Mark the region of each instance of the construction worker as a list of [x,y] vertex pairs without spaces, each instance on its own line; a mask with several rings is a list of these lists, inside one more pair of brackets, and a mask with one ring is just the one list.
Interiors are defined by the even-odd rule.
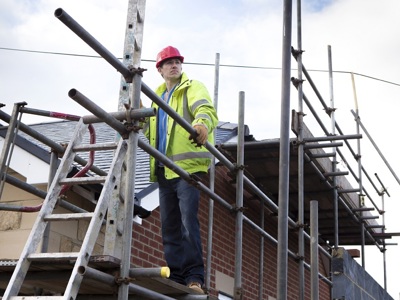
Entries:
[[[149,118],[144,131],[149,140],[150,144],[164,154],[177,165],[189,173],[201,176],[207,172],[211,161],[211,155],[203,145],[208,141],[214,142],[213,132],[218,122],[217,114],[207,90],[203,83],[195,80],[190,80],[182,70],[183,57],[176,48],[169,46],[160,51],[157,56],[156,67],[165,82],[158,87],[155,92],[173,109],[183,118],[193,126],[197,133],[197,137],[189,137],[189,133],[184,129],[153,102],[152,107],[157,108],[157,116]],[[198,213],[200,193],[198,189],[178,176],[175,172],[164,166],[153,157],[150,157],[150,180],[159,182],[159,194],[163,244],[165,258],[171,272],[170,279],[203,293],[204,275],[204,266]]]

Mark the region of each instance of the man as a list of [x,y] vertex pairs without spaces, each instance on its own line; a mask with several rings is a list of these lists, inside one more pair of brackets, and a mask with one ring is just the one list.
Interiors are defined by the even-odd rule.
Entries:
[[[197,133],[197,137],[189,137],[189,133],[178,124],[153,102],[152,107],[157,108],[157,117],[151,117],[146,125],[145,133],[149,140],[150,144],[164,154],[177,165],[189,173],[200,176],[208,171],[211,160],[211,154],[203,146],[207,141],[214,142],[213,131],[219,121],[207,89],[201,82],[194,80],[189,80],[186,74],[182,72],[182,65],[184,58],[175,47],[169,46],[160,51],[157,56],[156,67],[165,82],[156,89],[156,93],[183,118],[193,126]],[[184,180],[171,170],[163,165],[153,157],[150,157],[150,180],[159,182],[160,212],[161,216],[163,244],[165,258],[171,271],[170,279],[203,293],[202,286],[204,282],[204,267],[198,212],[200,193],[195,187]]]

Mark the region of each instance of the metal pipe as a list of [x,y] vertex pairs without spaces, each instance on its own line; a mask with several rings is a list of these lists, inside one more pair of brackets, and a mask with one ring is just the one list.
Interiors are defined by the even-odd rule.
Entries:
[[304,142],[303,119],[304,115],[303,108],[303,83],[301,67],[302,61],[302,33],[301,10],[301,0],[297,0],[297,42],[298,46],[297,51],[298,75],[298,134],[297,138],[299,142],[298,153],[298,225],[298,264],[299,286],[299,300],[304,300],[305,290],[304,258],[305,257],[304,226],[304,147],[303,140]]
[[319,270],[318,244],[319,239],[318,236],[318,201],[312,200],[310,203],[310,227],[311,237],[310,246],[311,268],[311,300],[319,300],[319,277],[318,279]]
[[109,125],[123,136],[126,136],[128,132],[123,124],[119,122],[116,118],[112,116],[98,106],[92,101],[85,96],[77,90],[76,89],[72,89],[68,92],[68,96],[82,106],[91,112],[100,119],[101,119],[106,123]]
[[367,136],[370,141],[382,159],[394,177],[399,184],[400,184],[400,180],[388,162],[376,144],[365,127],[361,121],[358,112],[354,112],[352,109],[351,111],[353,115],[356,119],[357,124],[359,125]]
[[[264,254],[265,240],[263,235],[260,235],[260,247],[259,264],[258,285],[258,300],[262,300],[264,299],[263,295],[264,281]],[[260,228],[264,229],[265,223],[265,218],[264,205],[262,199],[260,199]]]
[[26,105],[26,102],[19,103],[15,103],[13,109],[12,116],[10,120],[10,124],[5,137],[3,146],[0,158],[0,199],[3,192],[5,181],[5,179],[11,158],[15,143],[15,139],[18,131],[18,126],[19,122],[20,114],[19,110],[21,105]]
[[10,184],[19,188],[23,190],[40,198],[45,199],[45,198],[47,194],[46,192],[35,187],[15,177],[8,174],[5,174],[5,181]]
[[[332,175],[333,179],[338,176],[343,176],[348,175],[348,171],[338,171],[334,172],[325,172],[322,174],[326,177],[331,177]],[[336,185],[335,186],[333,182],[333,187],[337,186]]]
[[287,299],[287,286],[288,264],[287,260],[288,256],[288,221],[289,199],[288,190],[289,192],[289,166],[290,158],[289,154],[290,140],[289,136],[290,132],[290,83],[291,61],[292,13],[292,0],[284,0],[283,25],[282,61],[281,96],[280,144],[279,161],[279,194],[278,201],[279,205],[278,220],[278,232],[277,269],[277,299]]
[[167,267],[160,267],[158,268],[133,268],[129,270],[129,276],[132,277],[137,277],[141,278],[146,277],[153,277],[168,278],[170,275],[170,269]]
[[[200,190],[213,199],[219,202],[221,205],[229,210],[233,210],[234,207],[218,195],[213,192],[200,181],[175,164],[169,159],[156,149],[152,147],[147,143],[139,139],[138,144],[145,152],[154,157],[176,173],[183,179],[195,185]],[[99,107],[89,99],[83,96],[80,100],[89,111],[101,118],[103,114],[108,114],[103,109]],[[276,244],[279,242],[245,216],[243,216],[244,221],[246,222],[264,236]],[[104,118],[105,122],[120,133],[125,133],[126,131],[125,127],[120,122],[115,122],[109,118]],[[254,186],[253,189],[260,198],[265,200],[267,198],[259,189]],[[325,255],[330,256],[328,252],[322,248],[320,249]],[[294,258],[298,258],[295,254],[290,251],[288,252]],[[253,184],[250,180],[249,183]],[[292,221],[294,225],[296,224]]]
[[63,119],[73,121],[79,121],[80,117],[80,116],[68,114],[57,112],[48,111],[30,108],[25,107],[21,107],[20,111],[24,113],[32,114],[41,116],[58,118],[59,119]]
[[243,296],[242,285],[242,267],[243,245],[243,182],[244,150],[244,109],[245,95],[242,90],[239,94],[239,112],[238,133],[237,156],[237,165],[238,167],[236,175],[236,215],[235,248],[235,263],[234,298],[236,300],[241,300]]
[[[390,196],[385,186],[382,182],[376,172],[375,175],[382,188],[378,193],[381,197],[382,205],[381,211],[382,217],[382,222],[381,233],[385,233],[386,224],[385,219],[385,213],[386,215],[385,206],[385,200],[384,196],[386,192],[390,198]],[[383,257],[383,265],[384,285],[384,289],[387,290],[387,276],[386,255],[386,242],[384,239],[383,243],[383,247],[382,251]]]
[[316,158],[327,158],[332,157],[336,154],[332,153],[310,153],[310,157],[315,159]]
[[353,134],[351,135],[331,135],[323,137],[314,137],[304,138],[304,140],[305,142],[324,141],[341,140],[354,139],[361,139],[363,135],[359,134]]
[[[387,274],[386,255],[386,243],[384,239],[383,244],[383,248],[382,252],[383,256],[383,272],[384,282],[384,286],[385,292],[387,289]],[[382,194],[381,199],[382,197],[382,202],[383,220],[383,225],[385,225],[384,217],[385,213],[384,198],[384,194]],[[385,233],[385,227],[382,227],[382,233]]]
[[[356,189],[338,189],[338,193],[342,194],[347,193],[356,193],[360,192],[360,189],[358,188],[354,188]],[[373,210],[372,208],[371,210]]]
[[307,144],[303,147],[306,149],[315,149],[331,147],[338,147],[343,145],[343,143],[341,142],[333,142],[331,143],[321,144],[315,143],[317,144]]
[[[30,127],[19,121],[20,122],[17,122],[20,130],[34,138],[44,144],[48,146],[52,149],[58,153],[64,153],[65,151],[64,147],[56,143],[55,142],[44,135],[30,128]],[[91,166],[90,170],[99,175],[104,176],[108,173],[95,166]],[[10,123],[11,119],[9,115],[0,110],[0,119],[8,123]],[[80,157],[81,156],[76,155],[74,159],[75,161],[76,162],[83,166],[87,164],[87,161]]]
[[[156,109],[154,108],[142,108],[138,109],[130,109],[125,111],[113,112],[108,113],[109,115],[113,117],[119,121],[123,121],[129,119],[126,117],[128,117],[132,120],[137,120],[157,115],[156,114]],[[104,122],[102,119],[94,115],[85,115],[87,116],[82,116],[83,122],[85,124],[97,123]]]
[[[359,187],[361,191],[363,190],[362,179],[362,173],[361,152],[361,143],[359,139],[357,142],[357,158],[358,174],[359,178],[358,181]],[[361,232],[360,231],[361,237],[361,257],[362,267],[365,268],[365,226],[364,222],[361,222],[360,226]],[[352,73],[352,81],[354,98],[356,109],[356,117],[355,115],[357,133],[360,133],[360,124],[358,121],[359,119],[358,104],[355,86],[354,81],[354,77]],[[363,204],[360,200],[359,206],[364,206],[364,202]],[[362,194],[360,193],[358,198],[362,197]],[[362,219],[363,214],[361,211],[361,218],[359,219]],[[367,135],[368,137],[368,132]]]
[[[6,182],[21,189],[38,197],[44,199],[46,198],[47,194],[46,192],[35,187],[10,175],[6,174]],[[22,206],[18,206],[6,204],[0,204],[0,210],[15,211],[32,212],[28,210],[29,207]],[[88,212],[64,200],[59,200],[59,206],[74,212],[80,213],[81,212]]]
[[[82,276],[88,278],[97,280],[104,284],[105,284],[111,287],[117,287],[116,281],[114,276],[89,267],[79,266],[78,273]],[[174,298],[161,294],[140,286],[132,283],[128,284],[129,293],[135,294],[139,296],[145,297],[147,299],[173,300]]]
[[[208,220],[207,239],[206,270],[205,287],[208,292],[211,288],[211,267],[213,248],[213,239],[214,201],[212,198],[209,198],[209,209]],[[214,108],[218,113],[218,99],[219,77],[219,72],[220,54],[216,52],[215,63],[214,90]],[[214,192],[215,188],[216,169],[215,166],[216,162],[214,156],[212,156],[212,160],[210,166],[210,173],[209,171],[210,177],[210,190]],[[216,142],[215,135],[214,136],[213,146]]]

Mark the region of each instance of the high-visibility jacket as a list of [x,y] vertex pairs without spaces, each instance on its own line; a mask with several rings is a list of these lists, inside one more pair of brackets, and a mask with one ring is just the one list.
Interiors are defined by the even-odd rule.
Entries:
[[[216,111],[213,105],[209,94],[203,83],[195,80],[189,80],[186,74],[182,72],[181,81],[176,87],[170,97],[169,106],[174,110],[191,125],[202,124],[206,126],[208,130],[208,141],[214,143],[214,130],[218,123],[218,119]],[[172,118],[167,116],[166,156],[179,166],[189,173],[200,172],[207,172],[211,161],[212,155],[204,146],[198,147],[189,140],[189,133]],[[149,141],[150,145],[156,148],[158,144],[157,133],[157,117],[149,117],[147,123],[144,128],[144,132]],[[157,163],[154,157],[150,155],[150,181],[154,182],[157,181],[156,170]],[[174,172],[165,166],[165,177],[169,179],[180,177]],[[159,97],[166,91],[166,84],[162,83],[155,91]],[[157,109],[158,105],[153,102],[151,106]]]

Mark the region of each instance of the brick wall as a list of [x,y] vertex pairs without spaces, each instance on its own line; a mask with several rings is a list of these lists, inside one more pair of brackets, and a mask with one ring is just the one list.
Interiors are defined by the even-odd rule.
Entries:
[[[216,284],[216,273],[220,272],[233,280],[235,273],[235,214],[229,211],[218,202],[214,200],[213,251],[212,255],[211,294],[217,296],[219,288]],[[143,224],[134,226],[132,249],[132,264],[139,267],[154,267],[166,265],[163,256],[160,225],[160,218],[158,209],[148,218],[143,220]],[[258,292],[260,245],[260,235],[245,222],[243,230],[242,284],[243,299],[253,300],[258,298]],[[263,299],[276,298],[277,272],[277,248],[274,243],[265,238],[264,246]],[[229,203],[234,204],[236,200],[236,190],[231,184],[225,167],[217,167],[217,173],[215,185],[215,192]],[[202,193],[199,215],[202,235],[204,258],[206,258],[209,204],[208,197]],[[288,270],[288,299],[298,299],[298,265],[296,261],[289,257]],[[259,224],[260,214],[260,204],[258,199],[249,197],[250,193],[244,193],[248,196],[244,200],[246,210],[244,214],[257,224]],[[277,227],[277,217],[265,209],[265,223],[264,230],[276,239]],[[320,280],[320,299],[330,299],[330,287]],[[295,232],[289,232],[289,248],[296,254],[298,239]],[[310,272],[305,269],[305,299],[310,299]],[[306,262],[309,262],[309,248],[306,241]],[[320,272],[325,272],[321,263]]]

